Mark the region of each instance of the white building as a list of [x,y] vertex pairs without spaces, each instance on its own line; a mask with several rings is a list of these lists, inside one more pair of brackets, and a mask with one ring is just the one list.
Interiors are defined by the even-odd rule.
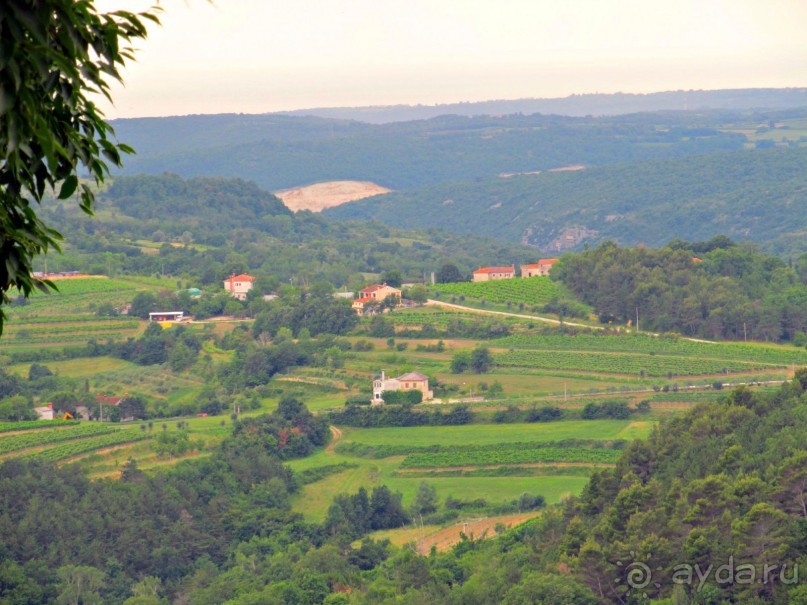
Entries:
[[224,281],[224,289],[232,296],[242,301],[246,300],[247,294],[252,288],[255,280],[255,278],[247,274],[242,274],[238,275],[233,275]]
[[380,377],[373,382],[373,394],[372,405],[380,405],[384,403],[383,394],[386,391],[404,391],[419,390],[423,395],[423,400],[433,399],[433,391],[429,390],[428,377],[422,374],[415,372],[411,372],[395,378],[386,378],[383,370]]

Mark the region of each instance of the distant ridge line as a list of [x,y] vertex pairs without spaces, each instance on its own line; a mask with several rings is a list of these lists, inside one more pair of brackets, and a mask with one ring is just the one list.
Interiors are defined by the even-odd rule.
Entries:
[[715,109],[736,110],[765,110],[807,107],[807,87],[787,88],[756,88],[705,90],[682,90],[647,93],[585,93],[553,98],[526,98],[510,100],[494,100],[427,105],[379,105],[360,107],[324,107],[275,112],[280,115],[317,117],[355,120],[375,124],[433,118],[442,115],[456,115],[465,116],[527,114],[542,113],[571,116],[611,116],[650,111]]

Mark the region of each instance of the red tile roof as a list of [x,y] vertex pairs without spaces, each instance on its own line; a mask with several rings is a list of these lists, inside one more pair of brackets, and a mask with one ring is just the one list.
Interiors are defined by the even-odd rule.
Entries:
[[241,274],[239,275],[234,275],[226,279],[225,282],[253,282],[256,278],[247,274]]
[[415,372],[410,372],[399,377],[395,380],[402,381],[424,381],[428,380],[428,377],[422,374]]
[[382,285],[372,285],[365,288],[360,291],[362,293],[371,293],[381,289],[385,287],[386,284]]
[[124,397],[110,396],[100,394],[96,395],[96,399],[99,404],[113,405],[115,406],[120,404]]
[[560,259],[555,258],[551,259],[540,259],[537,263],[525,265],[522,267],[531,269],[532,268],[540,268],[546,266],[551,266],[555,264]]
[[371,297],[363,297],[356,299],[352,302],[356,303],[360,303],[365,304],[369,302],[375,302],[375,299]]
[[482,273],[506,273],[510,272],[515,273],[515,266],[509,266],[507,267],[488,267],[480,268],[474,271],[473,274]]

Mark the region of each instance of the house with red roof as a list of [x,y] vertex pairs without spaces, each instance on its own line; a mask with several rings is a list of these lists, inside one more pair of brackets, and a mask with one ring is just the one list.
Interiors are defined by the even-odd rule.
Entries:
[[550,259],[540,259],[537,263],[524,265],[521,266],[521,274],[522,278],[525,278],[539,276],[548,276],[552,266],[559,260],[556,258],[552,258]]
[[391,297],[395,297],[399,303],[402,295],[401,290],[390,286],[385,283],[380,285],[371,285],[361,290],[358,297],[353,301],[352,308],[356,311],[358,315],[363,315],[370,304],[375,303],[380,303]]
[[477,269],[473,273],[473,281],[475,282],[496,280],[503,279],[510,279],[516,276],[515,266],[505,266],[503,267],[485,267]]
[[251,290],[254,284],[255,277],[244,273],[239,275],[234,274],[230,277],[224,280],[224,289],[232,296],[242,301],[246,300],[247,293]]

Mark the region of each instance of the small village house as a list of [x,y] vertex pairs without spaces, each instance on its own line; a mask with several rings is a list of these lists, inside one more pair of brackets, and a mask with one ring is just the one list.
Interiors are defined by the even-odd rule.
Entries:
[[389,286],[385,283],[380,285],[371,285],[361,290],[358,297],[353,301],[352,308],[356,311],[358,315],[364,315],[368,306],[374,303],[379,304],[391,297],[397,298],[396,304],[400,303],[402,293],[400,289]]
[[246,300],[247,294],[253,287],[255,279],[254,277],[244,273],[239,275],[233,275],[224,281],[224,289],[232,296],[242,301]]
[[526,278],[538,276],[548,276],[552,267],[558,260],[557,258],[553,258],[549,259],[540,259],[537,263],[524,265],[521,266],[521,277]]
[[54,414],[53,405],[54,404],[50,403],[44,406],[36,407],[35,406],[34,410],[38,417],[38,420],[54,420]]
[[506,266],[504,267],[485,267],[477,269],[473,273],[473,281],[476,282],[515,278],[516,275],[515,266]]
[[380,377],[374,380],[372,405],[380,405],[384,403],[383,394],[386,391],[406,391],[419,390],[423,395],[423,400],[433,399],[433,391],[429,390],[428,376],[415,372],[411,372],[395,378],[386,378],[385,374],[382,370]]
[[[111,415],[110,411],[105,411],[104,408],[112,407],[120,409],[121,404],[126,398],[126,396],[107,396],[109,395],[98,394],[96,397],[96,402],[99,406],[100,416],[101,414],[100,420],[109,419]],[[120,422],[127,422],[135,420],[133,415],[124,416],[121,413]]]

